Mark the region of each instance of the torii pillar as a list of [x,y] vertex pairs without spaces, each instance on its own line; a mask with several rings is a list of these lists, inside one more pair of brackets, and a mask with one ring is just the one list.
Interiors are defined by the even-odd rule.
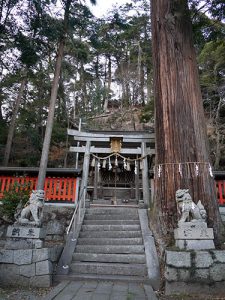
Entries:
[[142,142],[141,147],[142,157],[146,157],[141,161],[143,162],[142,169],[142,182],[143,196],[143,200],[146,207],[149,207],[150,197],[149,182],[148,173],[148,169],[147,154],[146,143],[144,142]]
[[86,142],[85,155],[84,153],[83,167],[82,176],[80,192],[79,197],[80,199],[83,193],[83,197],[85,192],[84,190],[83,192],[84,187],[88,188],[87,187],[88,179],[89,170],[90,158],[90,152],[91,142],[89,141]]

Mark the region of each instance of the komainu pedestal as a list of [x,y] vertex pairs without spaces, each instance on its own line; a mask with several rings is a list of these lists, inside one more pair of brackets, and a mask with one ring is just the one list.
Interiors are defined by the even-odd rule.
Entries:
[[214,249],[215,247],[214,242],[214,238],[213,229],[207,227],[206,219],[207,215],[203,205],[199,200],[197,204],[193,202],[188,190],[186,189],[176,191],[176,200],[179,212],[181,216],[178,222],[178,228],[174,230],[174,237],[176,242],[176,246],[181,249],[193,250]]
[[13,225],[8,227],[7,234],[7,238],[5,246],[6,249],[28,249],[41,248],[43,247],[44,239],[46,234],[46,230],[42,228],[42,221],[44,205],[45,193],[43,190],[33,190],[29,199],[25,206],[22,210],[16,212],[15,217],[16,221]]

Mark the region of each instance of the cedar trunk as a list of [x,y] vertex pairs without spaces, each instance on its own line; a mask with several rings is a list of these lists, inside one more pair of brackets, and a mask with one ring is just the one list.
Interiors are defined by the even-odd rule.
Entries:
[[65,42],[68,28],[69,17],[69,13],[71,2],[73,0],[67,0],[66,2],[64,18],[64,29],[61,37],[59,43],[57,56],[55,69],[53,82],[52,84],[50,102],[47,122],[45,135],[43,144],[42,151],[41,159],[39,169],[37,186],[37,190],[39,189],[43,190],[45,181],[47,167],[50,144],[53,126],[55,110],[56,103],[60,76],[61,69],[63,57],[64,49]]
[[18,114],[19,109],[23,95],[26,83],[26,78],[25,76],[22,80],[20,87],[19,92],[15,101],[15,104],[13,110],[12,117],[9,128],[5,150],[3,162],[3,166],[8,166],[10,156],[12,147],[14,132],[15,132],[16,122]]
[[152,41],[154,65],[154,83],[156,150],[155,199],[153,213],[153,225],[155,229],[166,242],[166,237],[172,238],[173,228],[177,227],[178,213],[175,198],[175,193],[177,189],[189,189],[192,199],[196,204],[200,199],[207,210],[208,218],[208,226],[213,227],[217,242],[222,230],[222,225],[217,203],[214,180],[210,175],[209,168],[209,160],[206,131],[200,86],[199,83],[197,65],[192,38],[192,30],[188,7],[186,0],[152,0]]

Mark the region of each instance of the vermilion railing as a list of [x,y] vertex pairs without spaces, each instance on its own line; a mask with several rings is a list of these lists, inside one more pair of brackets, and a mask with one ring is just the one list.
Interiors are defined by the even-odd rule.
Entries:
[[216,182],[217,192],[217,196],[219,204],[220,205],[225,205],[225,180],[217,180]]
[[[65,201],[74,202],[77,196],[78,180],[77,178],[53,178],[47,177],[45,180],[44,191],[45,189],[45,195],[46,201]],[[31,190],[36,189],[37,181],[37,177],[22,177],[4,176],[0,176],[0,198],[2,198],[5,191],[7,191],[16,184],[19,184],[21,189],[27,190]]]
[[[65,201],[74,202],[77,196],[78,180],[77,178],[55,178],[47,177],[45,180],[45,184],[44,188],[46,195],[46,201]],[[0,200],[3,196],[4,191],[8,191],[12,186],[17,183],[21,185],[23,189],[27,190],[28,189],[33,190],[31,189],[36,189],[37,177],[22,177],[4,176],[0,176]],[[216,180],[217,196],[218,201],[219,205],[225,205],[225,180]]]

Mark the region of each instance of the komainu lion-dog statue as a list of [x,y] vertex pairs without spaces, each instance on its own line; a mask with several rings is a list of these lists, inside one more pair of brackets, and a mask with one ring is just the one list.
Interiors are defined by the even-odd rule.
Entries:
[[206,211],[200,200],[199,200],[197,204],[193,202],[188,189],[180,189],[176,191],[176,199],[178,210],[181,216],[178,222],[178,225],[183,223],[186,222],[195,222],[197,221],[202,222],[200,221],[206,222]]
[[17,223],[22,224],[26,224],[30,225],[41,226],[42,217],[44,204],[45,194],[46,193],[42,190],[33,190],[29,199],[26,205],[22,210],[21,213],[16,216],[17,222]]

